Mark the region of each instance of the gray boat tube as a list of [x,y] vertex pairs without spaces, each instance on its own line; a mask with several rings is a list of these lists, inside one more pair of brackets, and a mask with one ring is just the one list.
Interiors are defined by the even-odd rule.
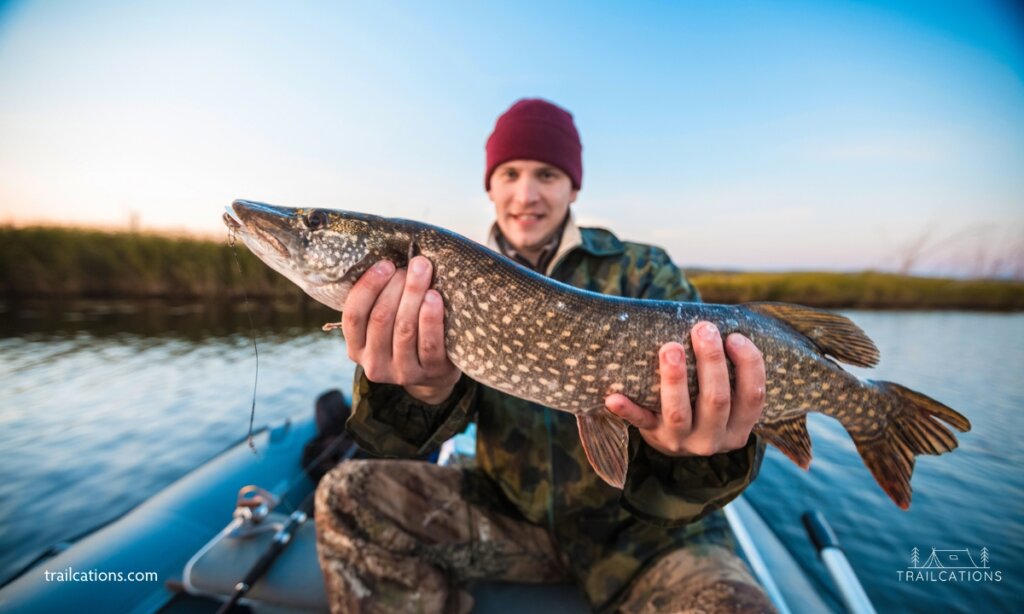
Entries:
[[836,614],[844,611],[843,604],[805,568],[804,564],[793,555],[792,544],[784,543],[742,493],[724,508],[726,518],[735,537],[739,553],[749,566],[780,614],[792,612],[813,612],[823,614]]
[[[242,440],[139,505],[119,519],[79,540],[52,558],[42,560],[0,590],[0,613],[85,611],[151,614],[166,606],[176,595],[164,586],[167,581],[180,579],[183,568],[192,555],[224,527],[226,517],[234,507],[239,488],[248,484],[261,484],[276,494],[291,493],[280,509],[291,510],[314,487],[302,469],[301,458],[304,445],[316,433],[316,424],[311,416],[285,421],[257,434],[256,441],[259,455],[254,455]],[[72,571],[76,573],[95,571],[107,573],[155,572],[155,579],[143,581],[47,581],[47,573]]]
[[741,514],[740,508],[747,506],[744,510],[748,515],[752,512],[745,500],[739,499],[724,508],[725,516],[736,539],[755,576],[780,614],[792,614],[788,604],[758,546],[749,530],[748,522]]

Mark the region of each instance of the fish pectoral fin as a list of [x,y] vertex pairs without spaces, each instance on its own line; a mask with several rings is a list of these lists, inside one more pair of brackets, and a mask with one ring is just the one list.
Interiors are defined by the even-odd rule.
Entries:
[[761,425],[757,429],[767,442],[775,446],[800,467],[807,470],[812,459],[811,443],[807,429],[806,414],[802,414],[791,418],[786,418]]
[[629,437],[627,424],[602,406],[588,413],[577,415],[578,427],[583,447],[589,462],[600,477],[611,486],[622,489],[624,485],[628,463],[628,447]]
[[871,339],[854,323],[846,317],[827,311],[788,303],[766,302],[743,303],[746,309],[780,320],[811,340],[821,352],[848,364],[864,367],[873,367],[879,362],[879,351]]

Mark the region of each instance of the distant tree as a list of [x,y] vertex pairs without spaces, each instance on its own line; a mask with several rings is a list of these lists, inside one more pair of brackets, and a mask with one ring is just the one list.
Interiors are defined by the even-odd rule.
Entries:
[[987,547],[983,547],[981,551],[981,557],[982,567],[988,567],[989,555]]
[[912,565],[915,568],[919,566],[919,549],[915,546],[912,550],[912,555],[911,559]]

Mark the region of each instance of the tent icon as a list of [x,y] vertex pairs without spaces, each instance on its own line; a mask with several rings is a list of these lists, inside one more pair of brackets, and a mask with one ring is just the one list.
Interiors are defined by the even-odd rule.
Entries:
[[912,557],[912,568],[934,568],[957,569],[983,569],[988,567],[987,561],[988,557],[987,548],[983,548],[981,553],[982,559],[982,566],[976,563],[967,548],[959,549],[938,549],[932,548],[930,556],[921,564],[917,565],[916,547]]

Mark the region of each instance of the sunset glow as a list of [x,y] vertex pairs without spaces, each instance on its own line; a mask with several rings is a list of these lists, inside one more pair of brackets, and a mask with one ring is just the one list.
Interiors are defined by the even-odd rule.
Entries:
[[549,4],[408,3],[385,8],[364,3],[14,2],[0,7],[0,223],[78,224],[223,236],[220,211],[236,197],[288,205],[315,205],[421,219],[479,238],[494,214],[483,190],[483,145],[497,115],[521,96],[544,96],[572,110],[584,140],[584,188],[574,208],[581,222],[611,226],[621,237],[661,244],[684,266],[760,269],[881,269],[943,274],[1024,274],[1024,19],[1011,4],[981,2],[923,3],[777,2],[668,6],[578,3]]

